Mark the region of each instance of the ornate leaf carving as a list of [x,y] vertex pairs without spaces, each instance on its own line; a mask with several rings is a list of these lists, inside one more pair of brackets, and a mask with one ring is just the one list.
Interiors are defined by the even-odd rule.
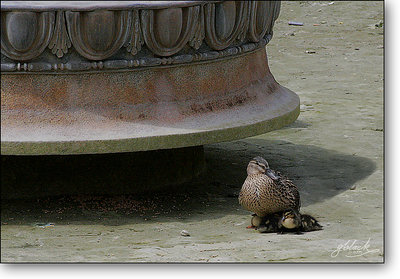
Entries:
[[[266,45],[272,37],[272,28],[280,10],[280,1],[228,1],[215,3],[211,1],[201,5],[157,9],[105,10],[84,11],[74,10],[61,10],[45,12],[2,12],[1,61],[1,69],[8,72],[23,71],[76,71],[118,69],[187,63],[194,61],[205,61],[247,52]],[[72,56],[70,61],[54,61],[55,57],[51,58],[50,52],[60,59],[69,52],[72,46],[81,57]],[[213,51],[200,50],[193,54],[180,51],[188,46],[198,51],[203,44],[207,44]],[[126,48],[127,56],[109,59],[122,48]],[[48,47],[42,61],[30,61],[40,55]],[[131,55],[135,56],[142,51],[140,58],[132,59]],[[146,43],[146,50],[141,49]]]
[[144,44],[143,37],[142,37],[140,25],[139,10],[133,10],[130,19],[130,33],[127,41],[125,45],[124,45],[127,49],[127,51],[133,55],[135,55],[140,51],[143,44]]
[[65,54],[67,53],[69,48],[71,47],[71,43],[70,39],[68,35],[67,29],[65,21],[65,16],[64,11],[57,11],[56,19],[56,23],[52,37],[48,46],[52,51],[52,53],[56,55],[59,59],[60,58]]
[[204,11],[202,5],[200,8],[199,15],[193,35],[194,36],[190,39],[189,44],[191,47],[197,50],[201,45],[202,44],[205,37],[204,20]]

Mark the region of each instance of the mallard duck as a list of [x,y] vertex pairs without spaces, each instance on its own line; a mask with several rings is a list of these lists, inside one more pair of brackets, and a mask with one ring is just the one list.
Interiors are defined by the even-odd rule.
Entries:
[[258,156],[252,159],[247,166],[247,173],[248,175],[242,187],[238,198],[240,203],[245,209],[255,213],[258,217],[264,217],[264,216],[289,209],[294,209],[299,211],[300,205],[300,195],[296,186],[287,178],[280,173],[270,169],[267,161],[263,158]]

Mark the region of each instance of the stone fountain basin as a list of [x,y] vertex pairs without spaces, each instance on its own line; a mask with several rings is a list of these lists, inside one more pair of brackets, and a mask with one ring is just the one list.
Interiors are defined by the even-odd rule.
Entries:
[[299,99],[296,94],[277,83],[269,70],[265,46],[272,37],[272,26],[279,13],[280,2],[232,1],[201,1],[83,2],[78,5],[72,1],[60,2],[19,1],[2,3],[1,118],[1,155],[83,154],[139,151],[185,147],[238,139],[256,135],[280,128],[294,121],[299,116]]

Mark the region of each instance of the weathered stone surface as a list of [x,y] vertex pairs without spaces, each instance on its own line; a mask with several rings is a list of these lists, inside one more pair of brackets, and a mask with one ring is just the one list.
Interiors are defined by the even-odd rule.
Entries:
[[[100,198],[103,202],[97,208],[78,199],[77,204],[63,202],[56,199],[3,204],[1,219],[2,247],[1,254],[3,262],[49,261],[86,262],[297,262],[382,262],[384,253],[383,240],[383,128],[383,30],[379,27],[368,28],[383,19],[383,2],[336,1],[331,6],[326,2],[308,2],[284,1],[282,5],[282,13],[275,26],[274,43],[268,49],[272,69],[278,81],[299,93],[302,113],[297,121],[287,128],[249,139],[206,146],[205,154],[209,169],[207,176],[212,183],[205,180],[187,185],[188,190],[178,193],[164,193],[150,198],[156,209],[144,211],[118,212],[119,208],[129,208],[135,198],[120,197],[127,205],[117,203],[118,199]],[[250,224],[251,215],[240,207],[234,194],[238,192],[246,175],[245,166],[253,155],[262,155],[269,160],[271,166],[289,175],[299,186],[304,205],[302,211],[317,218],[325,228],[321,231],[294,235],[261,234],[244,228]],[[336,248],[350,240],[357,240],[360,246],[369,241],[371,253],[358,257],[350,257],[342,251],[335,257],[330,257]],[[304,27],[288,26],[287,21],[304,19]],[[56,223],[53,227],[40,228],[34,223]],[[187,230],[191,236],[186,238],[180,235],[181,230]],[[305,51],[310,47],[316,52],[308,55]],[[107,213],[100,210],[109,206]],[[353,185],[357,186],[355,190],[349,190]],[[339,17],[343,24],[338,23]]]
[[299,99],[296,94],[277,83],[268,69],[267,57],[263,48],[246,55],[211,63],[203,63],[156,69],[142,69],[137,72],[101,73],[89,73],[77,75],[6,75],[2,77],[2,105],[1,154],[6,155],[80,154],[91,153],[127,152],[194,146],[248,137],[280,128],[294,121],[299,113]]
[[[141,151],[194,146],[248,137],[280,128],[294,121],[299,113],[299,98],[295,93],[279,85],[269,71],[265,47],[272,37],[272,27],[279,13],[280,1],[270,1],[265,5],[255,5],[254,1],[229,1],[220,3],[212,1],[126,2],[124,7],[120,2],[100,2],[95,5],[83,1],[80,8],[68,1],[47,3],[41,7],[37,2],[26,1],[25,4],[6,2],[2,3],[1,74],[1,155],[24,155],[85,154]],[[256,22],[261,13],[265,19],[264,23]]]

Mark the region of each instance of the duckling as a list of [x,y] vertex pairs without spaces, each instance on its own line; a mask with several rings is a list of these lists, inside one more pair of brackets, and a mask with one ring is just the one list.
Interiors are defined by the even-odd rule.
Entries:
[[315,218],[309,215],[305,214],[304,215],[293,209],[289,209],[284,211],[272,214],[269,214],[263,217],[260,217],[255,214],[254,213],[251,221],[251,225],[247,228],[255,228],[258,232],[263,233],[275,233],[282,234],[290,232],[297,234],[302,234],[302,232],[308,232],[318,230],[322,230],[322,227]]
[[257,216],[261,217],[288,209],[294,209],[299,211],[300,207],[300,195],[296,186],[289,179],[278,172],[270,169],[267,161],[263,158],[258,156],[252,159],[247,166],[247,173],[248,175],[242,187],[238,198],[240,203],[246,210],[254,212]]
[[302,214],[301,217],[301,230],[305,232],[313,231],[318,230],[322,230],[323,226],[321,226],[315,218],[311,216],[306,214]]
[[284,211],[281,218],[279,219],[278,224],[279,233],[283,233],[285,231],[296,231],[297,234],[300,234],[300,230],[302,229],[302,223],[301,214],[295,210],[291,209]]
[[263,219],[255,214],[252,214],[251,225],[250,225],[245,228],[250,229],[255,229],[261,224],[262,220]]
[[258,232],[263,233],[269,233],[278,232],[279,230],[278,225],[280,214],[270,214],[261,218],[261,222],[257,228],[256,229]]
[[311,216],[306,214],[302,214],[292,209],[283,212],[283,215],[278,224],[279,233],[287,232],[289,231],[293,231],[299,234],[302,232],[308,232],[318,230],[322,230],[322,227],[315,218]]
[[252,214],[251,225],[245,228],[252,228],[257,230],[258,229],[261,227],[269,226],[273,226],[277,228],[278,220],[279,220],[279,216],[275,215],[267,215],[263,217],[259,217],[258,215],[254,214]]
[[260,226],[263,221],[262,219],[264,219],[260,217],[255,214],[251,215],[253,216],[251,220],[251,226],[247,227],[248,228],[256,228]]

